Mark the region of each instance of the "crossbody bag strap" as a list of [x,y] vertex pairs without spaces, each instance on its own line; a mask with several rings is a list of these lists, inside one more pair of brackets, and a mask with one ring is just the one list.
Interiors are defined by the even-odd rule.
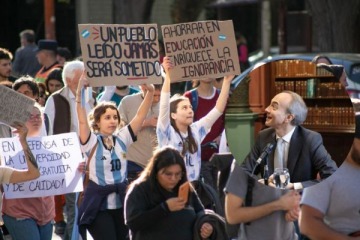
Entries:
[[85,171],[84,186],[88,186],[87,185],[89,181],[89,170],[90,162],[96,149],[98,145],[98,140],[92,149],[88,157],[88,160],[85,166]]

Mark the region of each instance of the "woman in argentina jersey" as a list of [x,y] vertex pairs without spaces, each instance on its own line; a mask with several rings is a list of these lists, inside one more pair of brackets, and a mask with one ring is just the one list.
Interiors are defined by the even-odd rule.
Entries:
[[200,144],[215,122],[222,114],[224,112],[229,94],[230,86],[232,80],[234,76],[226,76],[224,79],[220,95],[215,106],[206,116],[195,122],[193,122],[194,113],[189,98],[179,95],[175,95],[170,98],[170,88],[171,80],[168,73],[173,67],[173,63],[169,57],[164,57],[163,66],[167,74],[164,81],[160,100],[160,108],[157,126],[157,136],[160,147],[170,145],[176,148],[183,156],[187,170],[188,181],[193,181],[199,179],[201,163],[201,148]]
[[123,198],[125,194],[126,186],[125,182],[126,178],[127,170],[126,154],[128,146],[136,140],[136,136],[151,106],[154,92],[154,85],[147,85],[141,86],[148,91],[135,116],[130,123],[115,133],[119,126],[120,122],[120,116],[115,104],[111,102],[102,102],[97,105],[89,115],[89,121],[88,123],[86,113],[81,103],[81,90],[87,83],[84,74],[79,82],[76,100],[79,125],[79,133],[82,151],[88,155],[95,148],[89,164],[89,183],[84,191],[84,199],[79,209],[79,223],[80,231],[85,226],[92,236],[94,240],[101,239],[114,240],[127,238],[128,230],[124,223],[123,206]]

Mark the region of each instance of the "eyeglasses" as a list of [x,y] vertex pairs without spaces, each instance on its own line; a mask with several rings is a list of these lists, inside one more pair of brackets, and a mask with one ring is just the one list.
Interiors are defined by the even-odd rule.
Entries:
[[183,175],[183,172],[174,173],[170,172],[164,171],[162,174],[166,177],[170,179],[171,178],[174,176],[176,179],[181,179]]

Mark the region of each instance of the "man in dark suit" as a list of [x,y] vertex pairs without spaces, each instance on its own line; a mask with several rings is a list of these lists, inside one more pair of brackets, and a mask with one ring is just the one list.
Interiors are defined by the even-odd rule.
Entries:
[[[321,179],[326,178],[336,171],[337,167],[335,163],[324,147],[321,135],[319,133],[312,131],[300,126],[305,120],[307,115],[307,107],[300,95],[290,91],[285,91],[276,95],[272,100],[269,106],[265,109],[267,116],[265,124],[268,128],[259,132],[257,139],[253,148],[244,161],[242,166],[245,171],[252,172],[255,167],[256,161],[268,143],[275,143],[279,137],[284,140],[284,145],[283,167],[289,168],[290,178],[290,182],[286,188],[293,189],[300,189],[312,185],[317,182],[317,173],[319,173]],[[268,160],[269,176],[273,173],[276,163],[274,157],[274,151],[268,155]],[[264,161],[256,168],[254,173],[263,175]]]
[[[240,167],[250,175],[254,170],[255,175],[259,173],[263,176],[265,162],[261,162],[259,166],[256,166],[256,161],[261,155],[268,143],[273,143],[278,142],[276,147],[282,146],[282,150],[277,149],[268,155],[268,174],[271,175],[276,167],[285,167],[289,169],[290,177],[290,183],[285,187],[289,189],[299,189],[316,183],[317,173],[323,178],[330,176],[337,168],[336,163],[333,161],[323,145],[321,134],[312,131],[300,126],[305,121],[307,114],[307,107],[300,95],[290,91],[285,91],[276,95],[272,100],[269,106],[265,109],[267,116],[265,124],[270,128],[261,131],[258,136],[254,146],[246,158],[241,166],[235,164],[229,178],[226,188],[225,210],[227,222],[234,224],[252,222],[251,224],[242,224],[239,229],[244,229],[242,234],[254,236],[252,239],[280,239],[276,233],[281,232],[286,225],[288,239],[297,239],[295,232],[299,233],[296,221],[294,225],[288,224],[280,225],[277,223],[292,222],[297,220],[299,216],[299,196],[298,192],[293,190],[287,191],[270,196],[273,191],[259,187],[257,183],[253,184],[248,178],[241,177]],[[269,227],[269,223],[273,224],[271,230],[273,233],[272,237],[268,235]],[[273,182],[270,176],[269,183]]]

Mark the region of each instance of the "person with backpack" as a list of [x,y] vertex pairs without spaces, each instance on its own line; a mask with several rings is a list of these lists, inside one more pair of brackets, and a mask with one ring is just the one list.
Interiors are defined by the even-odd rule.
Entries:
[[[221,134],[224,129],[224,113],[215,122],[212,126],[210,131],[205,137],[201,143],[201,162],[200,177],[205,183],[210,185],[217,191],[217,169],[209,161],[214,153],[218,153],[218,147],[220,139]],[[214,86],[215,79],[211,78],[206,79],[198,80],[193,80],[193,89],[184,93],[184,94],[190,101],[194,114],[194,121],[199,120],[211,111],[215,106],[218,99],[220,95],[220,90],[216,89]]]

